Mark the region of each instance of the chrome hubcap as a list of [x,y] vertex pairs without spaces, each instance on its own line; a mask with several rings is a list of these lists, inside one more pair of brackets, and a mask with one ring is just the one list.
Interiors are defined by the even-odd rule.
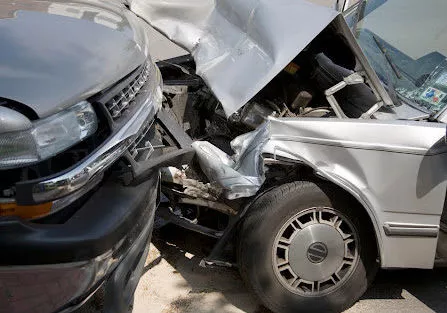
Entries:
[[283,286],[295,293],[308,296],[317,296],[332,291],[350,276],[359,258],[357,246],[358,242],[358,236],[353,226],[344,216],[330,208],[312,208],[300,212],[287,221],[280,230],[275,239],[272,256],[274,272]]

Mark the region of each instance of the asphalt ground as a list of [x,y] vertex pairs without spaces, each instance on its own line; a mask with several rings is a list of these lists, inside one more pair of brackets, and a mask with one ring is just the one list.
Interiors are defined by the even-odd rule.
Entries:
[[[269,313],[244,285],[236,269],[222,268],[201,268],[198,263],[210,250],[214,244],[214,240],[171,225],[169,225],[154,233],[150,252],[146,262],[145,271],[137,288],[133,308],[133,313],[210,313],[214,312],[231,313]],[[366,293],[347,313],[380,313],[384,312],[397,313],[405,313],[409,312],[420,313],[432,312],[447,313],[447,269],[436,269],[434,270],[408,270],[380,271],[375,281]],[[99,313],[102,306],[102,301],[101,297],[94,297],[80,313]]]

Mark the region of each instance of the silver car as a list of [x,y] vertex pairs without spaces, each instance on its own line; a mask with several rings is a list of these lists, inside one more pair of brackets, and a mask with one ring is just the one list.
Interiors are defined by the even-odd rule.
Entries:
[[[386,0],[359,1],[353,6],[339,4],[345,13],[299,0],[259,1],[235,0],[179,2],[173,1],[134,0],[129,4],[131,9],[188,51],[191,55],[160,62],[169,107],[187,134],[194,139],[195,160],[180,168],[166,168],[162,174],[164,199],[158,214],[168,221],[217,239],[216,246],[201,265],[238,266],[242,276],[266,307],[275,312],[339,312],[351,306],[365,292],[379,268],[432,268],[447,262],[447,212],[446,208],[447,162],[446,125],[447,118],[446,1]],[[237,253],[229,257],[227,252],[233,244]]]

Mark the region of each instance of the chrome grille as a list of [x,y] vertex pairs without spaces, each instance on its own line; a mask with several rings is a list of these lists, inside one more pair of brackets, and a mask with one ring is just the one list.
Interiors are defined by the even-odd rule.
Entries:
[[150,75],[151,69],[150,65],[146,64],[140,74],[116,95],[108,102],[107,101],[106,106],[111,115],[114,120],[118,119],[125,110],[129,107],[134,104],[134,100],[147,81]]
[[155,127],[153,123],[148,122],[145,127],[141,130],[132,143],[128,148],[128,150],[132,158],[137,161],[144,161],[148,159],[154,150],[154,148],[151,143],[151,141],[154,137]]

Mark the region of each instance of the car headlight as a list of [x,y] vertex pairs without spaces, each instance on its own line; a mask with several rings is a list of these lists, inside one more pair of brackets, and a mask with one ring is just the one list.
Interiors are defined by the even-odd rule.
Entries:
[[32,127],[28,129],[0,134],[0,169],[11,168],[22,166],[38,162],[49,158],[61,152],[74,145],[95,132],[98,126],[97,118],[93,108],[90,103],[83,101],[66,110],[43,119],[38,120],[32,123]]

